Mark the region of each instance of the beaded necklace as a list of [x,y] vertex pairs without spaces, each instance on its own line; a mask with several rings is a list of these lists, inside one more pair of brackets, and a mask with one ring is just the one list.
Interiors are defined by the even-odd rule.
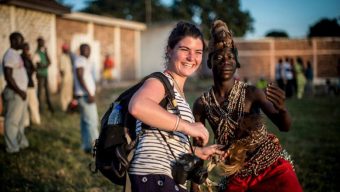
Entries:
[[214,101],[218,107],[222,116],[226,116],[231,115],[231,113],[237,112],[237,116],[236,123],[243,115],[244,110],[245,90],[245,84],[240,82],[241,81],[235,81],[231,91],[228,97],[222,104],[222,106],[219,104],[214,93],[214,91],[211,91],[212,96],[214,100]]
[[267,128],[263,125],[258,131],[252,132],[251,136],[245,139],[241,139],[237,140],[235,134],[238,130],[239,124],[239,120],[244,116],[245,100],[245,96],[247,84],[236,80],[226,102],[219,103],[215,96],[213,88],[212,88],[201,97],[204,104],[207,115],[207,118],[212,127],[216,127],[215,133],[218,144],[226,145],[227,147],[236,142],[246,145],[251,145],[255,144],[258,146],[255,151],[251,152],[243,168],[237,172],[234,176],[238,176],[245,177],[251,175],[257,175],[266,168],[276,161],[281,156],[282,149],[280,144],[276,142],[277,138],[273,135],[267,133]]
[[217,129],[217,133],[218,137],[217,136],[218,143],[227,145],[229,141],[228,137],[230,138],[234,138],[234,132],[238,126],[238,122],[242,117],[244,113],[245,99],[245,95],[247,84],[239,81],[235,81],[231,91],[228,97],[225,102],[220,105],[215,96],[213,88],[208,92],[208,106],[217,106],[215,107],[209,107],[209,110],[212,110],[212,115],[222,120],[218,123]]

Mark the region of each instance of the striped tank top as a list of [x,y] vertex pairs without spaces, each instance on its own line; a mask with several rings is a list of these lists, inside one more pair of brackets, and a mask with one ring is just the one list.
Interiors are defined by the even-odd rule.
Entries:
[[[172,178],[171,171],[171,167],[175,162],[175,160],[169,149],[169,148],[157,129],[155,127],[150,129],[146,129],[143,134],[141,134],[134,156],[130,164],[129,174],[140,175],[157,174],[161,174],[166,175]],[[190,151],[190,147],[188,137],[184,134],[180,132],[175,132],[171,133],[166,131],[161,131],[165,137],[173,152],[177,159],[182,155]],[[178,91],[174,88],[175,98],[177,102],[178,108],[180,112],[182,120],[184,120],[193,123],[194,119],[192,112],[189,105],[184,98],[180,95]],[[136,132],[141,131],[141,126],[142,122],[137,120],[137,125]],[[168,74],[164,73],[169,80],[171,85],[173,85],[173,79]],[[167,111],[173,114],[177,112],[170,107],[167,107]],[[175,125],[175,122],[172,123]]]

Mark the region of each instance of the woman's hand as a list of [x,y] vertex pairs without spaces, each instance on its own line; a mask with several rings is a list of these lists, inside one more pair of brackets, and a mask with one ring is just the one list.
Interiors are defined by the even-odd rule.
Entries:
[[272,83],[269,83],[265,91],[266,96],[268,100],[272,103],[277,110],[281,111],[285,110],[285,92],[282,90],[277,86]]
[[178,131],[182,132],[194,138],[200,143],[203,145],[203,146],[207,144],[209,140],[209,133],[208,131],[202,123],[198,122],[194,123],[190,123],[186,121],[182,120],[180,120],[178,128]]
[[214,155],[224,155],[224,151],[219,150],[224,146],[222,145],[215,144],[213,145],[212,145],[204,147],[200,147],[194,148],[195,155],[204,160],[208,160],[209,159]]

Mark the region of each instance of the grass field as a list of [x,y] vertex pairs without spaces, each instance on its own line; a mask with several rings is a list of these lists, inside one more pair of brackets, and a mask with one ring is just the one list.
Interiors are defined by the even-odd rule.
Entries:
[[[92,161],[92,157],[80,150],[79,114],[65,114],[58,110],[53,115],[48,112],[42,113],[42,126],[32,126],[26,129],[26,134],[30,142],[30,147],[17,154],[6,154],[3,136],[0,137],[0,191],[87,191],[91,192],[106,191],[119,191],[121,188],[112,184],[99,174],[92,174],[88,168],[88,164]],[[338,163],[340,156],[340,97],[323,97],[309,98],[301,100],[292,99],[287,101],[288,108],[293,117],[293,125],[289,133],[280,133],[272,124],[268,123],[270,130],[278,135],[282,144],[291,155],[295,163],[295,168],[299,179],[305,191],[315,192],[320,191],[340,191],[339,183],[340,163]],[[98,94],[97,101],[100,116],[104,113],[110,103],[122,89],[105,89]],[[190,82],[186,89],[187,97],[190,103],[210,84],[205,82],[194,83]],[[57,95],[53,95],[53,101],[58,102]],[[218,179],[217,175],[213,173],[210,178]]]

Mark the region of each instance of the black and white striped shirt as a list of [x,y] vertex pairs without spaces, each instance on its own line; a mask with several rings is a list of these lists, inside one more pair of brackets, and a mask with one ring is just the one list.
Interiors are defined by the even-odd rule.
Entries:
[[[172,178],[171,171],[171,166],[174,164],[175,160],[169,149],[169,148],[157,129],[146,129],[140,138],[132,161],[131,162],[129,170],[129,174],[140,175],[156,174],[160,174],[167,175]],[[188,137],[184,134],[180,132],[176,132],[172,133],[164,131],[161,131],[166,138],[166,139],[177,159],[182,155],[190,152],[190,147]],[[180,95],[178,91],[174,88],[175,96],[182,120],[185,120],[189,122],[194,122],[194,118],[191,110],[189,105],[184,98]],[[141,131],[141,122],[137,120],[137,131]],[[173,86],[173,80],[169,75],[165,73],[169,80]],[[168,108],[167,110],[171,113],[176,113],[176,111],[172,109]],[[175,125],[175,121],[173,124]]]

